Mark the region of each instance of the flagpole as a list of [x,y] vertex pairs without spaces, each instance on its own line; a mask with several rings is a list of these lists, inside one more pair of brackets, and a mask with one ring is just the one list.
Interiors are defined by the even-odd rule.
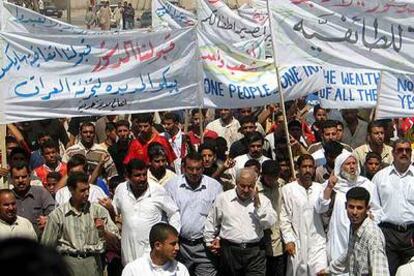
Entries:
[[278,67],[276,55],[277,51],[276,43],[274,35],[272,20],[272,16],[270,8],[269,0],[266,0],[266,3],[269,21],[269,26],[272,42],[273,56],[273,60],[276,73],[277,83],[279,91],[281,110],[282,108],[282,112],[284,119],[284,128],[285,134],[287,141],[288,152],[290,163],[291,170],[293,178],[296,179],[294,162],[292,150],[289,133],[288,126],[286,111],[285,107],[284,100],[283,90],[281,84],[279,68]]

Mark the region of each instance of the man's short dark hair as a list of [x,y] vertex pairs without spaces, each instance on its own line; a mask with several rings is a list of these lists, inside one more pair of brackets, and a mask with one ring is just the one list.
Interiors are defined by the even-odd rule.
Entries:
[[8,161],[12,161],[14,155],[18,154],[22,154],[23,155],[26,162],[28,163],[30,159],[30,154],[24,149],[20,147],[15,147],[17,148],[12,149],[12,151],[11,151],[9,156],[10,160]]
[[49,172],[47,175],[47,179],[51,178],[56,180],[58,181],[62,178],[62,174],[58,172],[52,171],[53,172]]
[[342,122],[338,120],[335,121],[337,126],[341,126],[343,130],[344,126],[343,122]]
[[0,198],[2,195],[11,194],[14,196],[14,192],[13,194],[12,190],[8,189],[0,189]]
[[14,136],[6,136],[5,140],[6,142],[6,144],[15,143],[15,144],[19,144],[17,140]]
[[51,137],[50,133],[46,131],[42,130],[41,130],[37,132],[36,137],[37,141],[38,141],[42,138],[47,137]]
[[116,129],[119,127],[123,126],[128,128],[129,130],[130,126],[130,123],[126,120],[120,120],[116,122]]
[[67,170],[68,174],[70,172],[72,168],[82,165],[84,169],[84,170],[86,173],[88,168],[87,161],[87,160],[85,156],[81,154],[76,154],[71,157],[70,158],[67,163]]
[[365,201],[367,207],[369,205],[370,197],[370,195],[366,188],[360,187],[353,187],[355,188],[351,188],[346,194],[346,198],[347,202],[351,200],[361,200]]
[[145,170],[147,169],[147,165],[146,164],[143,160],[137,159],[131,159],[126,166],[126,171],[129,176],[131,175],[133,170]]
[[382,162],[382,158],[381,155],[375,152],[368,152],[365,159],[365,163],[370,159],[374,158],[378,160],[380,164]]
[[267,160],[263,162],[262,165],[261,175],[278,176],[279,174],[280,169],[279,168],[278,162],[273,160]]
[[376,120],[374,121],[372,121],[368,124],[367,129],[368,134],[371,134],[373,128],[375,127],[379,127],[384,129],[385,130],[384,124],[380,121]]
[[168,237],[171,234],[175,236],[178,236],[178,231],[172,226],[168,224],[164,223],[158,223],[153,226],[152,227],[149,234],[149,240],[151,249],[155,248],[154,247],[155,242],[164,242]]
[[59,147],[57,143],[52,139],[49,139],[45,141],[41,146],[41,150],[42,154],[43,154],[46,148],[52,148],[57,150],[58,151],[59,151]]
[[255,159],[249,159],[244,165],[245,169],[247,167],[252,167],[252,166],[256,167],[256,168],[260,173],[261,169],[261,165],[259,161]]
[[161,144],[156,142],[153,142],[149,144],[147,151],[150,162],[151,161],[155,158],[161,156],[162,156],[166,157],[166,153],[165,150]]
[[[0,241],[0,266],[5,271],[12,271],[13,275],[47,276],[69,276],[71,275],[68,269],[67,265],[62,256],[58,254],[56,250],[44,246],[36,241],[25,238],[11,238]],[[22,265],[22,260],[24,260],[24,265]]]
[[111,132],[115,130],[116,130],[116,124],[113,122],[107,122],[105,127],[105,131],[106,131],[109,132],[107,131]]
[[195,151],[192,151],[190,152],[184,157],[183,164],[186,164],[187,160],[191,160],[200,162],[201,161],[203,160],[201,154]]
[[315,166],[315,161],[313,157],[311,156],[313,155],[307,154],[303,154],[301,155],[300,155],[296,162],[299,167],[300,167],[305,160],[310,160],[312,161],[314,166]]
[[67,184],[66,182],[66,184],[70,191],[71,190],[76,190],[77,184],[80,183],[87,183],[88,185],[89,178],[87,174],[83,172],[72,172],[68,174]]
[[153,117],[151,113],[141,113],[137,114],[133,114],[131,115],[131,119],[132,121],[136,121],[138,123],[149,123],[151,126],[153,123]]
[[315,105],[313,109],[313,113],[314,117],[316,117],[316,113],[320,110],[325,110],[326,112],[326,109],[321,107],[320,104],[316,104],[318,105]]
[[405,138],[400,138],[396,140],[393,145],[393,151],[394,151],[397,145],[402,144],[410,144],[411,146],[411,141],[409,139]]
[[260,141],[261,141],[262,145],[264,144],[264,139],[263,135],[259,132],[257,131],[253,131],[255,132],[250,133],[247,135],[246,136],[246,140],[248,145],[249,145],[255,142]]
[[206,143],[201,144],[198,149],[198,152],[201,154],[203,150],[209,150],[213,152],[213,154],[216,154],[216,148],[214,144],[215,143],[208,142],[204,142]]
[[250,123],[255,124],[257,120],[256,120],[255,116],[251,115],[246,115],[248,116],[242,116],[239,120],[240,125],[243,126],[245,124]]
[[95,124],[93,122],[89,121],[85,122],[80,125],[80,132],[82,132],[83,128],[88,127],[93,127],[93,128],[95,132]]
[[343,150],[343,145],[340,143],[336,141],[329,141],[325,143],[324,143],[323,147],[325,154],[325,156],[333,156],[335,157],[341,154]]
[[322,121],[320,125],[321,131],[322,133],[325,129],[332,128],[337,128],[337,122],[333,120],[325,120],[327,121]]
[[29,164],[27,162],[23,161],[19,161],[15,162],[12,162],[10,165],[10,173],[13,174],[13,169],[20,170],[24,169],[25,168],[26,168],[29,175],[31,172],[30,167],[29,169]]
[[171,120],[175,123],[179,123],[179,118],[178,114],[170,112],[166,112],[162,117],[162,120],[163,122],[167,120]]

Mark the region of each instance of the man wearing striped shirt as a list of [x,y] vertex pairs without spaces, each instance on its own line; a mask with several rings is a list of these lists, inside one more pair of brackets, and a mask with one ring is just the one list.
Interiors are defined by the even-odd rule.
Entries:
[[85,122],[80,128],[80,141],[76,144],[68,148],[63,156],[62,161],[67,162],[73,155],[77,154],[81,154],[85,156],[88,162],[88,167],[89,173],[92,173],[95,168],[99,163],[103,155],[107,154],[109,157],[103,166],[105,178],[109,179],[114,176],[118,175],[115,165],[107,150],[98,144],[94,143],[95,133],[95,125],[91,122]]
[[71,192],[72,196],[69,202],[64,204],[53,211],[49,216],[42,236],[41,243],[56,248],[64,258],[73,275],[80,276],[103,276],[103,269],[101,255],[105,252],[107,244],[118,244],[119,232],[117,227],[111,219],[107,210],[98,204],[88,202],[89,191],[88,176],[81,172],[70,173],[67,181],[67,185]]

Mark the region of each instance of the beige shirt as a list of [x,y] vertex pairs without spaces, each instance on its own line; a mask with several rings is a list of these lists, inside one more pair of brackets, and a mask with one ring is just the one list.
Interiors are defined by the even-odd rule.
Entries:
[[[353,155],[357,158],[361,167],[363,167],[363,166],[365,162],[366,156],[368,152],[372,152],[371,148],[370,148],[369,144],[365,144],[353,150]],[[393,160],[392,149],[392,147],[384,144],[384,147],[382,153],[381,152],[382,163],[384,167],[392,164]]]
[[147,176],[148,180],[159,184],[162,186],[163,186],[171,179],[177,175],[172,171],[168,169],[166,169],[166,173],[165,173],[164,177],[163,177],[159,180],[154,176],[152,174],[150,170],[148,168],[148,171]]
[[241,133],[239,133],[240,125],[239,121],[237,119],[233,118],[233,119],[228,125],[224,125],[223,121],[220,118],[213,121],[206,126],[206,129],[214,131],[218,134],[219,137],[224,137],[227,142],[228,149],[235,141],[236,141],[242,138],[243,137]]
[[350,146],[355,149],[356,148],[366,143],[367,131],[368,123],[364,121],[358,119],[358,124],[355,131],[353,135],[351,133],[348,126],[347,126],[345,122],[344,128],[344,132],[342,141]]
[[0,239],[3,239],[15,237],[22,237],[37,240],[37,236],[32,224],[28,219],[18,216],[15,222],[11,224],[8,223],[0,219]]
[[259,193],[261,193],[269,199],[271,203],[273,208],[276,212],[278,218],[276,223],[271,227],[270,231],[265,230],[265,238],[268,239],[268,234],[270,234],[270,241],[266,239],[266,254],[269,256],[275,256],[273,257],[279,256],[283,254],[283,247],[281,238],[279,218],[280,217],[281,203],[282,201],[280,188],[281,190],[282,185],[280,185],[278,181],[277,187],[269,187],[264,185],[259,181],[257,185]]

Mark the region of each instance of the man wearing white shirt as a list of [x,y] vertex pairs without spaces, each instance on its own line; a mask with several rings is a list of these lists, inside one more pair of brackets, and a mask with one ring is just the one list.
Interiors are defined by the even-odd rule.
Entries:
[[277,222],[277,215],[269,199],[258,191],[256,185],[258,176],[254,170],[245,167],[238,172],[236,180],[236,188],[225,192],[219,195],[216,200],[213,207],[210,211],[205,224],[204,233],[204,238],[212,253],[220,253],[221,270],[223,275],[241,276],[258,275],[265,275],[266,267],[265,245],[263,240],[264,234],[264,230],[272,227]]
[[122,273],[122,276],[158,276],[166,275],[185,276],[189,276],[188,270],[186,268],[183,264],[175,260],[179,250],[178,233],[174,227],[164,223],[157,223],[150,229],[149,237],[151,252],[126,265]]
[[245,164],[248,160],[253,159],[257,160],[261,165],[264,161],[269,160],[269,158],[263,155],[263,149],[264,139],[262,135],[258,132],[256,131],[252,133],[251,133],[246,136],[246,140],[248,145],[248,153],[243,155],[238,156],[234,159],[235,163],[235,166],[229,170],[230,175],[231,174],[233,181],[235,181],[237,171],[243,168],[244,168]]
[[149,252],[150,250],[148,235],[152,226],[159,222],[163,219],[163,214],[165,213],[169,223],[179,230],[181,224],[177,206],[162,186],[156,183],[148,182],[146,165],[142,160],[132,159],[128,164],[126,168],[127,176],[127,181],[122,183],[116,188],[113,202],[118,214],[121,214],[123,219],[121,243],[122,253],[121,255],[123,264],[125,265],[134,260]]
[[33,227],[31,222],[27,219],[17,215],[17,209],[16,198],[12,191],[8,189],[1,189],[0,192],[0,239],[3,239],[15,237],[20,237],[29,238],[37,241],[37,235]]
[[217,119],[209,123],[206,127],[207,131],[208,129],[217,133],[219,137],[223,137],[227,142],[228,149],[236,141],[243,137],[239,132],[240,124],[238,120],[234,118],[233,114],[231,109],[219,109],[220,118]]
[[382,210],[380,218],[381,223],[379,225],[384,235],[386,242],[386,251],[389,264],[390,274],[394,275],[398,267],[408,262],[414,255],[414,248],[411,242],[411,238],[414,233],[414,167],[411,163],[412,148],[409,140],[400,139],[395,142],[392,152],[394,161],[392,165],[379,171],[372,180],[376,187],[373,197],[373,202],[381,206]]
[[[370,181],[364,177],[360,176],[360,169],[357,159],[349,152],[345,151],[336,158],[334,172],[330,177],[323,185],[323,189],[315,204],[316,213],[323,214],[329,211],[330,217],[327,236],[327,249],[328,261],[336,260],[345,253],[348,247],[350,223],[345,206],[346,198],[346,194],[352,187],[362,187],[368,190],[372,196],[376,186]],[[378,220],[379,206],[372,202],[371,209],[375,220]]]
[[297,161],[299,168],[298,180],[290,183],[282,187],[282,205],[280,219],[280,226],[285,246],[286,251],[289,256],[287,267],[287,275],[309,276],[314,275],[327,266],[326,241],[326,237],[323,226],[321,216],[314,210],[314,206],[322,190],[322,186],[318,183],[312,181],[315,171],[315,162],[311,155],[306,154],[300,156]]

